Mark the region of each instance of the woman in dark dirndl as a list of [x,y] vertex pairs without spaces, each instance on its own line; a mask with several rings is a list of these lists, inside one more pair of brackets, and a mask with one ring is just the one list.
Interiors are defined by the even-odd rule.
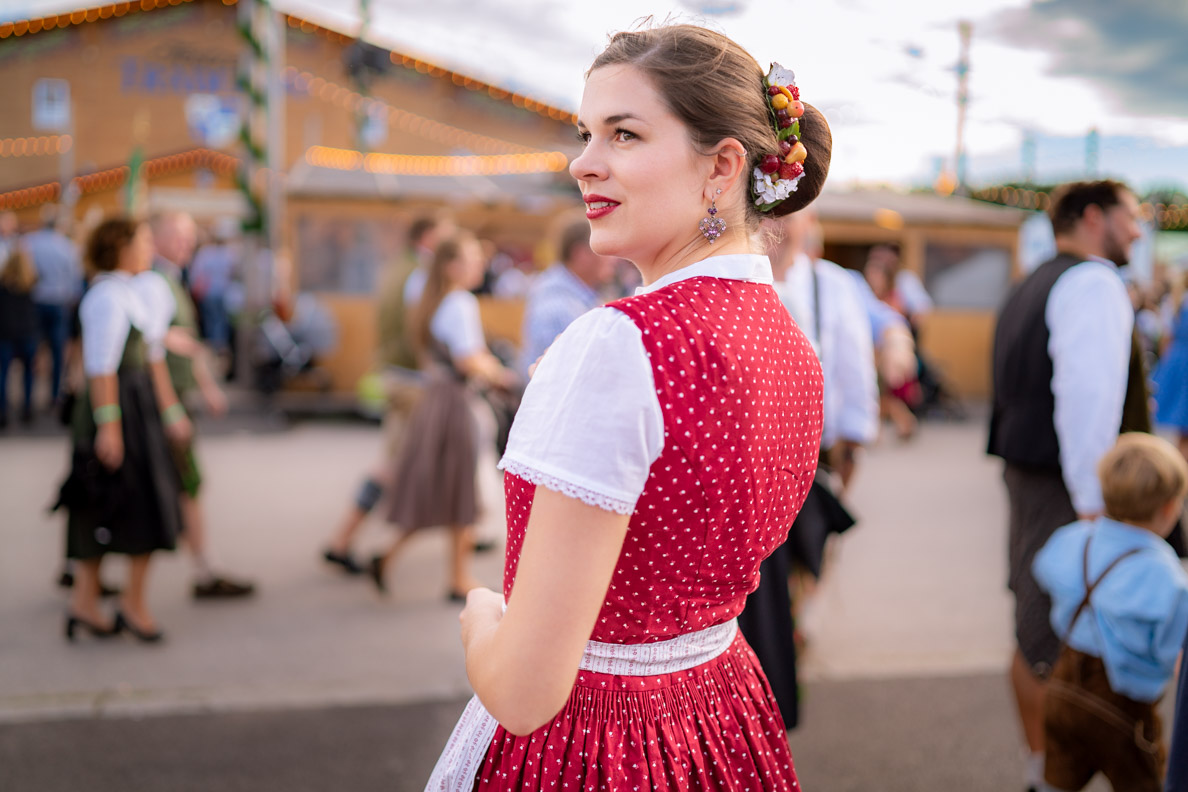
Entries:
[[797,790],[798,783],[783,723],[766,678],[735,620],[758,580],[760,562],[783,542],[814,477],[822,428],[822,375],[816,356],[773,290],[772,270],[758,235],[761,219],[805,207],[823,187],[832,143],[825,117],[800,100],[793,73],[775,64],[766,74],[750,54],[720,33],[681,24],[616,35],[588,72],[577,126],[586,148],[569,166],[584,196],[594,252],[632,260],[645,282],[635,295],[591,311],[571,324],[545,353],[525,392],[504,456],[508,538],[503,591],[470,591],[461,629],[469,679],[475,692],[428,783],[431,790]]
[[481,500],[478,478],[479,461],[495,447],[494,418],[488,405],[477,395],[477,387],[513,388],[518,378],[489,351],[483,333],[477,298],[470,292],[482,283],[486,263],[479,240],[460,230],[438,244],[429,268],[422,297],[410,316],[410,337],[425,379],[423,390],[408,420],[408,427],[395,462],[390,493],[388,519],[397,526],[398,535],[384,554],[373,557],[369,567],[370,577],[381,592],[387,590],[386,571],[412,535],[420,529],[444,525],[450,532],[448,600],[462,603],[468,591],[478,585],[469,571],[474,547],[474,527],[480,514]]
[[[80,629],[100,638],[125,631],[145,642],[159,641],[162,635],[147,604],[146,581],[153,552],[173,549],[180,529],[179,484],[172,448],[188,440],[192,429],[173,389],[164,362],[163,333],[158,307],[144,298],[161,290],[136,281],[161,277],[148,270],[153,250],[151,233],[146,225],[120,217],[102,222],[88,239],[87,258],[94,275],[79,308],[86,389],[76,400],[71,422],[73,450],[71,471],[60,492],[60,506],[67,510],[67,558],[74,560],[75,577],[65,635],[72,640]],[[128,577],[114,617],[105,616],[100,606],[99,566],[109,553],[128,556]]]

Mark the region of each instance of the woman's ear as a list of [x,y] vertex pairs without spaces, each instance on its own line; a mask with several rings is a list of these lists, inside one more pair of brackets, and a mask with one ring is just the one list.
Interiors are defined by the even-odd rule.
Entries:
[[711,165],[707,181],[705,198],[707,203],[719,194],[728,192],[731,187],[738,183],[748,164],[748,155],[743,145],[736,138],[725,138],[710,151]]

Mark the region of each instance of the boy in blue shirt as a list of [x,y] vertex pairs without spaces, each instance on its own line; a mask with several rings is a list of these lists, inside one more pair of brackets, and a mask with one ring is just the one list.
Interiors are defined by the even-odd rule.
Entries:
[[1045,709],[1045,782],[1050,790],[1081,790],[1100,770],[1116,790],[1160,792],[1167,758],[1156,704],[1171,677],[1188,627],[1188,577],[1165,539],[1177,522],[1188,487],[1188,464],[1173,445],[1150,434],[1123,434],[1098,465],[1106,516],[1079,521],[1058,529],[1037,555],[1032,567],[1036,580],[1052,597],[1051,624],[1065,642],[1050,680]]

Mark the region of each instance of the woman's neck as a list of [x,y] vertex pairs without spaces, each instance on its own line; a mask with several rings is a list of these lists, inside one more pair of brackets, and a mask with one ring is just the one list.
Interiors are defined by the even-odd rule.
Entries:
[[724,235],[712,244],[699,235],[693,240],[674,250],[661,250],[657,255],[647,262],[638,261],[634,262],[643,279],[643,285],[647,286],[673,273],[693,264],[713,256],[754,254],[749,236],[742,231]]

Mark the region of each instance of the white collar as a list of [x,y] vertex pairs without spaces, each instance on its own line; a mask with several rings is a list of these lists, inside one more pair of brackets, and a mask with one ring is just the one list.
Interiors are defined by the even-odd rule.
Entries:
[[698,277],[710,277],[772,284],[773,278],[770,262],[767,256],[758,254],[728,254],[710,257],[686,266],[661,278],[649,285],[638,287],[635,294],[642,295],[687,279]]

